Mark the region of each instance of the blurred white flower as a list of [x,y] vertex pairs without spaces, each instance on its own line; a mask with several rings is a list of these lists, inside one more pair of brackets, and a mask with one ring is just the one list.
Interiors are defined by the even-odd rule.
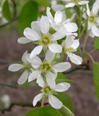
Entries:
[[10,105],[10,96],[9,96],[6,94],[3,95],[3,97],[2,95],[0,100],[5,108],[8,108]]
[[72,53],[73,52],[77,51],[77,49],[79,45],[79,40],[78,39],[74,40],[76,38],[73,36],[67,36],[66,40],[64,40],[62,44],[64,52],[65,52],[70,59],[72,63],[73,62],[75,64],[80,65],[82,62],[82,58],[79,56]]
[[70,85],[70,84],[65,82],[57,84],[56,86],[56,83],[54,87],[53,87],[46,84],[45,84],[43,79],[41,78],[43,77],[41,77],[38,83],[40,87],[41,85],[42,89],[42,93],[38,94],[33,100],[33,106],[35,106],[39,100],[43,99],[47,100],[47,98],[49,103],[53,108],[58,109],[60,109],[63,105],[63,104],[58,98],[53,95],[54,94],[56,93],[54,92],[63,92],[69,89]]

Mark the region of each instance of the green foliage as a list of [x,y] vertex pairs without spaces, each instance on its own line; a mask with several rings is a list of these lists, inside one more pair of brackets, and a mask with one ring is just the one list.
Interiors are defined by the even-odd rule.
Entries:
[[99,102],[99,63],[98,62],[94,62],[96,63],[93,63],[93,70],[94,82],[96,92],[98,100]]
[[66,93],[62,92],[58,92],[55,94],[53,95],[56,96],[63,104],[63,105],[69,109],[70,109],[71,112],[75,111],[73,109],[73,107],[71,99]]
[[31,1],[27,2],[23,7],[22,10],[18,19],[18,28],[21,34],[23,34],[24,29],[27,27],[31,27],[31,23],[32,21],[36,21],[38,16],[38,7],[37,3],[33,1]]
[[58,83],[65,82],[72,83],[74,82],[70,80],[65,77],[64,74],[59,72],[56,79],[56,83]]
[[95,48],[99,50],[99,38],[97,38],[94,43],[95,47]]
[[62,116],[74,116],[72,112],[66,107],[62,107],[62,108],[58,110],[61,115]]
[[50,106],[44,106],[46,107],[42,107],[36,108],[28,112],[26,116],[61,116],[58,111]]
[[49,6],[49,4],[48,0],[35,0],[36,2],[42,6],[47,7]]
[[11,21],[12,19],[10,8],[8,0],[5,0],[2,7],[2,12],[3,16],[6,20]]

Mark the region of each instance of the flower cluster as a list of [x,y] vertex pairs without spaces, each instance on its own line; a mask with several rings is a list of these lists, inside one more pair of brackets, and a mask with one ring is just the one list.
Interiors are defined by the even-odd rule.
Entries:
[[[79,47],[79,38],[75,39],[77,35],[77,32],[78,28],[77,24],[72,22],[73,19],[75,15],[68,19],[66,19],[66,16],[65,11],[56,11],[54,18],[52,15],[50,11],[50,10],[49,6],[46,11],[47,16],[42,16],[39,21],[33,21],[31,24],[31,28],[25,28],[24,32],[24,36],[26,37],[20,37],[18,40],[19,43],[24,44],[32,42],[33,43],[37,45],[31,52],[32,53],[28,53],[28,51],[25,52],[22,57],[23,64],[14,64],[10,65],[8,69],[13,72],[21,70],[22,74],[18,80],[18,84],[22,84],[26,82],[28,79],[28,82],[30,82],[34,80],[36,80],[37,84],[41,87],[42,87],[41,93],[36,96],[33,101],[33,106],[35,106],[36,105],[38,101],[42,99],[42,104],[44,104],[44,102],[48,101],[51,106],[57,109],[60,109],[63,105],[63,104],[59,99],[54,96],[58,92],[62,92],[68,90],[70,86],[70,84],[66,82],[62,82],[57,84],[56,81],[57,76],[58,72],[62,72],[66,71],[71,68],[71,64],[68,61],[62,62],[62,60],[57,60],[57,58],[63,59],[63,54],[64,52],[67,56],[67,58],[66,60],[70,59],[71,62],[77,65],[80,65],[82,62],[82,58],[79,56],[73,53],[74,52],[76,52],[78,47]],[[82,5],[88,3],[88,0],[87,2],[83,1],[83,2],[80,1],[72,3],[70,0],[71,3],[67,4],[66,7],[68,6],[78,4]],[[44,56],[43,62],[38,56],[43,50],[45,58]]]

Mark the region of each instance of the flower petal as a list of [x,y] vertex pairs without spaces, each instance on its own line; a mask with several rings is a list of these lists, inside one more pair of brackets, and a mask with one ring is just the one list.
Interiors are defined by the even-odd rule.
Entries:
[[24,33],[25,36],[32,41],[35,41],[40,39],[40,37],[37,32],[29,28],[25,28]]
[[28,77],[28,71],[24,71],[20,77],[17,82],[19,83],[17,84],[21,84],[25,83]]
[[43,96],[43,93],[41,93],[36,96],[35,97],[33,100],[33,105],[34,107],[37,103],[37,102],[41,100]]
[[79,39],[75,39],[77,40],[74,40],[73,44],[71,46],[73,49],[77,49],[79,45]]
[[69,83],[63,82],[64,83],[60,83],[55,86],[55,91],[59,92],[63,92],[69,89],[70,85]]
[[88,4],[90,2],[88,1],[81,1],[77,4],[81,5]]
[[76,6],[75,5],[75,3],[68,3],[68,4],[64,6],[67,8]]
[[52,44],[48,44],[50,45],[48,46],[51,52],[56,53],[61,53],[62,51],[62,47],[60,45],[53,43]]
[[62,21],[63,13],[61,11],[57,11],[55,14],[55,15],[54,19],[55,23],[61,23]]
[[67,23],[64,25],[67,31],[70,32],[75,32],[79,29],[78,28],[76,23]]
[[52,107],[56,109],[60,109],[63,105],[61,101],[54,96],[53,95],[49,95],[48,99],[50,104],[51,104]]
[[42,50],[43,46],[41,45],[39,45],[35,47],[32,51],[30,55],[30,58],[32,58],[39,54],[40,54],[40,53]]
[[46,58],[46,62],[47,61],[50,63],[53,59],[55,56],[54,52],[53,54],[49,49],[46,53],[45,60]]
[[60,11],[64,9],[66,7],[64,5],[58,4],[54,4],[56,5],[52,5],[52,9],[55,11]]
[[44,87],[44,83],[45,84],[43,79],[41,75],[40,74],[37,78],[37,81],[36,81],[40,87]]
[[92,32],[95,36],[99,37],[99,27],[98,29],[96,25],[93,25],[92,28]]
[[30,82],[38,78],[38,77],[41,73],[41,71],[39,70],[35,70],[37,71],[34,71],[30,74],[28,78],[28,82]]
[[53,66],[53,69],[57,72],[63,72],[67,70],[71,67],[71,64],[68,62],[64,62],[56,64]]
[[24,52],[24,53],[22,57],[22,61],[25,62],[26,62],[26,58],[27,54],[28,51]]
[[35,31],[40,35],[40,32],[39,21],[33,21],[31,24],[31,28]]
[[88,3],[86,6],[87,8],[87,15],[90,16],[90,11]]
[[21,37],[19,38],[18,39],[18,43],[22,44],[26,44],[31,42],[32,41],[28,39],[25,37]]
[[23,68],[23,65],[21,64],[11,64],[8,68],[8,70],[14,72],[18,71]]
[[42,16],[40,20],[40,29],[43,34],[47,34],[49,30],[49,20],[47,16]]
[[80,65],[82,62],[82,58],[81,57],[76,55],[72,53],[67,53],[67,54],[71,61],[72,62],[77,65]]

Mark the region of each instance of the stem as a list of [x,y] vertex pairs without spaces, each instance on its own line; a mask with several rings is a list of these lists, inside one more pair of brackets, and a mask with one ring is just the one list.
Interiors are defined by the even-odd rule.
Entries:
[[44,101],[44,97],[42,98],[41,107],[43,107]]
[[88,53],[84,53],[88,56],[89,56],[93,63],[95,62],[91,55]]
[[89,52],[89,54],[97,50],[96,48],[92,50]]
[[85,51],[86,40],[87,41],[89,33],[90,33],[90,30],[88,30],[86,35],[84,39],[83,46],[83,55]]
[[0,83],[1,86],[4,86],[13,88],[17,89],[17,86],[8,84],[2,83]]

